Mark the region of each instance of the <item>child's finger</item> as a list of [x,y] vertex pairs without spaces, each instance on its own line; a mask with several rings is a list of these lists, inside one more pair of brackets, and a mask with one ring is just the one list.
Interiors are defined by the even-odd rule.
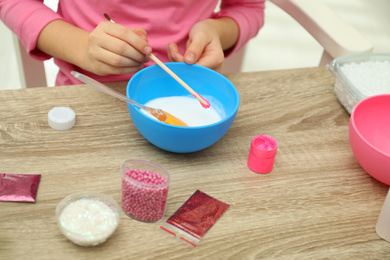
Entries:
[[169,60],[173,62],[184,62],[184,57],[180,52],[178,46],[174,43],[170,43],[166,45],[167,49],[167,52]]
[[147,38],[147,34],[146,30],[141,27],[137,27],[139,28],[134,28],[132,29],[133,31],[134,32],[139,36],[146,41],[148,41]]
[[196,63],[202,54],[206,45],[207,45],[207,41],[206,37],[199,36],[196,38],[189,42],[186,52],[184,56],[184,61],[189,64],[193,64]]
[[110,22],[105,22],[106,28],[105,26],[106,32],[106,33],[123,41],[127,43],[140,52],[146,55],[149,55],[152,51],[152,49],[146,39],[146,31],[141,28],[131,29],[121,25],[112,23]]

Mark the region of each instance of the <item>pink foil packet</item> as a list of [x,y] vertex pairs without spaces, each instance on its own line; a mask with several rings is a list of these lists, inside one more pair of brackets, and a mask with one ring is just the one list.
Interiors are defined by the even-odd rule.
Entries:
[[228,209],[230,205],[220,201],[198,190],[172,215],[168,219],[160,228],[168,233],[192,246],[196,246],[207,232],[223,214]]
[[25,202],[35,202],[39,183],[40,181],[41,175],[20,174],[16,174],[0,173],[0,201]]

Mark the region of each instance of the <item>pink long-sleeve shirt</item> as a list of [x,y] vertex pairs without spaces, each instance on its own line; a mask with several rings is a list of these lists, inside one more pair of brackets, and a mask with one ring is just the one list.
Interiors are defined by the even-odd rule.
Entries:
[[[208,18],[230,17],[236,21],[240,31],[239,38],[234,48],[230,53],[240,49],[246,43],[255,36],[264,23],[264,0],[222,0],[220,11],[216,13],[214,12],[219,0],[171,0],[167,1],[151,0],[105,0],[101,1],[95,0],[60,0],[57,13],[43,4],[43,0],[0,0],[0,18],[19,38],[31,56],[39,60],[44,60],[52,58],[36,48],[37,40],[40,33],[47,24],[57,19],[61,19],[88,31],[92,31],[101,21],[105,20],[103,13],[109,14],[115,22],[131,28],[142,27],[148,32],[148,40],[153,49],[153,53],[164,62],[169,62],[165,46],[169,42],[175,42],[179,47],[180,51],[184,54],[189,31],[195,23]],[[102,82],[130,80],[131,75],[117,75],[99,76],[81,69],[70,63],[54,58],[60,70],[57,76],[56,85],[68,85],[81,83],[69,73],[73,70],[79,71]],[[145,65],[153,65],[152,61]]]

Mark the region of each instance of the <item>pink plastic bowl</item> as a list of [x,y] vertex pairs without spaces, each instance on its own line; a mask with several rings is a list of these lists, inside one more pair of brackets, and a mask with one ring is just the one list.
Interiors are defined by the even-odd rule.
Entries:
[[384,94],[369,97],[359,102],[352,111],[349,126],[349,137],[352,150],[357,160],[364,170],[376,179],[390,186],[390,94]]

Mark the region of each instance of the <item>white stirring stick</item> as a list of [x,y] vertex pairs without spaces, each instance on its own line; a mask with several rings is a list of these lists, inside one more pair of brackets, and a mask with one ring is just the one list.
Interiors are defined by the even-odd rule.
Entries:
[[[153,54],[152,53],[148,56],[158,65],[172,77],[188,91],[196,98],[198,99],[201,104],[204,108],[208,108],[210,107],[210,103],[202,97],[189,86],[179,77],[162,62]],[[109,15],[105,13],[104,15],[106,19],[113,23],[115,23],[116,22],[112,20]]]

